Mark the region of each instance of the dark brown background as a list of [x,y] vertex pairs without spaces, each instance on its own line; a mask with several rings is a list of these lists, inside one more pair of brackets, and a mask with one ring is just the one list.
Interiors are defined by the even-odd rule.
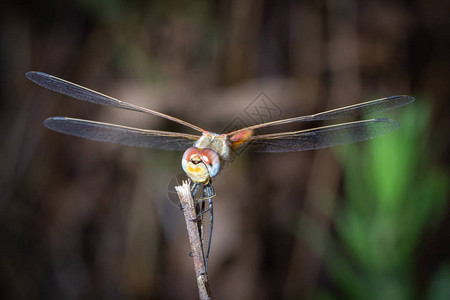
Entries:
[[[421,140],[428,150],[421,152],[424,166],[431,166],[448,179],[449,152],[450,40],[450,4],[445,1],[208,1],[173,1],[60,1],[3,1],[1,12],[1,133],[0,266],[1,298],[6,299],[192,299],[197,297],[196,284],[182,214],[167,199],[167,187],[172,177],[181,172],[181,153],[142,149],[93,142],[52,132],[41,124],[49,116],[68,116],[162,130],[185,130],[169,122],[155,117],[83,103],[40,88],[24,78],[25,71],[38,70],[52,74],[123,100],[176,116],[213,132],[220,132],[237,118],[249,122],[245,109],[263,92],[281,109],[283,118],[312,113],[390,95],[409,94],[418,98],[414,105],[431,109],[426,140]],[[348,293],[328,268],[328,245],[341,238],[334,228],[336,207],[346,207],[344,165],[335,151],[322,150],[300,153],[276,154],[243,154],[216,179],[215,225],[209,273],[214,299],[349,298]],[[429,215],[434,225],[421,231],[410,267],[411,283],[405,286],[419,297],[430,295],[436,272],[449,264],[449,208],[445,201],[439,215]],[[412,299],[407,291],[394,299]],[[390,295],[382,283],[378,283],[382,294]],[[420,169],[416,171],[420,183],[422,174]],[[377,298],[367,289],[368,298]]]

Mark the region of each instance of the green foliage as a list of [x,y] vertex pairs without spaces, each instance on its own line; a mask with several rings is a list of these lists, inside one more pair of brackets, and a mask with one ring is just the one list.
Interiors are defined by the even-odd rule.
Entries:
[[[411,105],[402,109],[402,115],[396,118],[402,126],[396,132],[366,143],[349,146],[345,154],[341,156],[345,164],[345,178],[344,199],[341,209],[337,212],[336,227],[340,244],[335,244],[327,259],[329,270],[342,294],[348,299],[414,299],[418,292],[413,271],[417,246],[424,230],[431,230],[439,222],[447,198],[449,177],[440,170],[434,161],[436,146],[431,144],[429,130],[430,108],[417,101]],[[430,294],[437,295],[435,299],[443,299],[442,295],[448,295],[448,288],[437,276],[430,288]],[[440,276],[449,279],[448,266]],[[439,290],[446,287],[447,292]]]
[[446,300],[450,299],[450,284],[449,286],[450,278],[450,264],[448,263],[441,266],[441,267],[436,273],[430,285],[428,293],[428,299],[439,300]]

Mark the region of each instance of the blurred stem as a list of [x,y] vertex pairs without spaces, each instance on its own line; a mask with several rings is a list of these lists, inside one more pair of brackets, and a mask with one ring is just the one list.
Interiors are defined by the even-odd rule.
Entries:
[[192,197],[189,181],[184,181],[181,186],[176,186],[175,188],[179,197],[185,219],[188,234],[191,247],[191,251],[195,269],[200,299],[211,299],[211,294],[208,277],[206,273],[205,262],[202,246],[202,242],[199,229],[197,222],[192,219],[195,218],[196,214],[195,206]]

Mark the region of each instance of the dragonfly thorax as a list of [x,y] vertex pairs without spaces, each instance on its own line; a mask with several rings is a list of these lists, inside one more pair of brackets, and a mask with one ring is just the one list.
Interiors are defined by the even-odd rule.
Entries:
[[194,143],[194,147],[196,147],[200,149],[207,148],[214,150],[219,156],[220,160],[225,161],[229,161],[230,157],[230,151],[231,143],[226,134],[217,134],[205,131],[199,139]]

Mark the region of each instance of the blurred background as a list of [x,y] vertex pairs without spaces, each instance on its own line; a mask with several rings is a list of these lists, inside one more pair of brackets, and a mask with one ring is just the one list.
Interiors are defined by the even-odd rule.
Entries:
[[[5,299],[196,299],[198,292],[183,216],[167,197],[170,180],[181,171],[181,153],[137,148],[95,142],[52,132],[41,124],[49,116],[68,116],[143,128],[193,133],[158,117],[88,104],[41,88],[24,78],[25,71],[36,70],[46,72],[120,99],[178,117],[214,132],[255,122],[251,111],[257,110],[266,121],[312,113],[392,95],[405,94],[416,96],[416,101],[405,107],[373,116],[393,118],[401,123],[400,130],[368,142],[323,150],[282,154],[242,153],[215,179],[215,227],[208,271],[213,297],[220,299],[450,299],[449,119],[450,75],[450,3],[445,1],[197,1],[183,2],[106,0],[20,1],[2,1],[0,37],[1,119],[2,138],[0,152],[0,298]],[[277,110],[265,110],[261,103],[268,103]]]

